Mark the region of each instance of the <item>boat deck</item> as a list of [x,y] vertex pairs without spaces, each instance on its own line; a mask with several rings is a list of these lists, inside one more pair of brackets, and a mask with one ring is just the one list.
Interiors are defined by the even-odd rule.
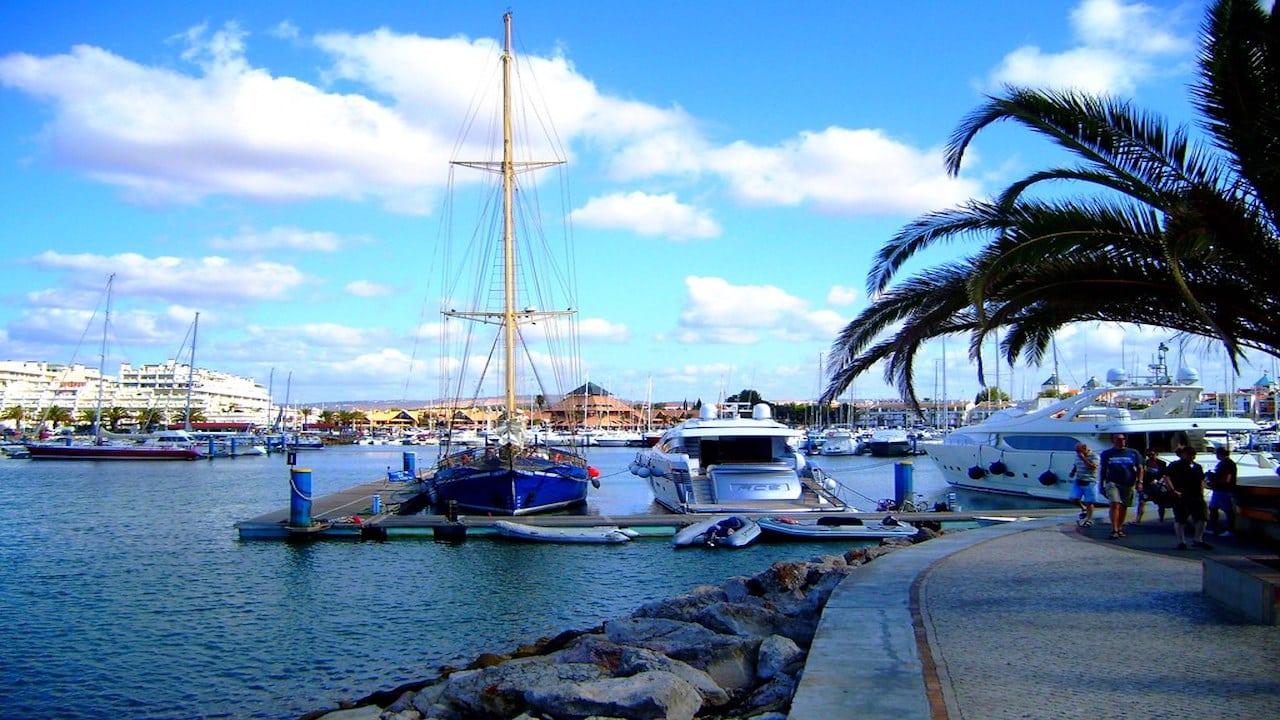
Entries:
[[[288,507],[239,522],[235,526],[241,540],[262,540],[359,539],[424,538],[458,540],[473,536],[500,536],[493,524],[503,520],[547,527],[583,527],[611,525],[633,529],[642,537],[670,537],[684,527],[717,514],[737,514],[755,517],[798,514],[793,506],[775,509],[756,507],[749,511],[717,510],[697,514],[589,515],[537,515],[520,517],[459,514],[454,521],[445,515],[420,512],[429,507],[424,487],[382,479],[357,485],[331,494],[315,497],[312,502],[313,526],[306,528],[290,528]],[[997,510],[970,512],[893,513],[902,522],[972,523],[987,518],[1000,519],[1073,515],[1074,509],[1065,507],[1034,510]],[[886,513],[842,513],[834,508],[828,511],[874,521],[881,519]],[[374,496],[378,496],[383,511],[373,513]],[[811,519],[816,513],[804,513]]]

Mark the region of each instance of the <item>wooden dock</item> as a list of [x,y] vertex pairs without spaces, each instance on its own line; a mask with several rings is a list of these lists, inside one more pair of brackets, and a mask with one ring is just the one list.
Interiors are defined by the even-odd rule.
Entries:
[[[240,540],[369,539],[384,540],[396,537],[412,537],[453,540],[474,536],[496,536],[495,521],[506,520],[547,527],[585,527],[614,525],[634,530],[642,537],[669,537],[683,527],[707,518],[709,514],[583,515],[537,515],[520,517],[459,514],[455,521],[444,515],[417,512],[428,505],[422,485],[380,479],[314,498],[312,502],[313,525],[301,528],[289,526],[290,510],[285,508],[235,524]],[[966,523],[1008,520],[1026,517],[1073,516],[1076,509],[1064,506],[1058,509],[953,511],[892,514],[901,522]],[[849,513],[865,520],[880,520],[887,512]],[[756,517],[786,513],[756,512],[739,514]],[[382,511],[374,513],[374,496],[379,499]]]

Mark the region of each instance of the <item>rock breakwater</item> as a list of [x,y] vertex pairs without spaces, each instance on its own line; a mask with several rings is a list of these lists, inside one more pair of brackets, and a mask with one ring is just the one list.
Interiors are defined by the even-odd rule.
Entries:
[[924,527],[910,540],[886,540],[879,546],[801,561],[778,562],[752,577],[734,577],[719,585],[701,586],[684,595],[644,605],[630,615],[590,629],[567,631],[505,654],[483,653],[465,668],[443,667],[438,677],[379,692],[332,710],[309,713],[302,720],[460,720],[476,718],[508,720],[612,718],[676,720],[750,718],[781,719],[789,709],[824,607],[833,589],[855,569],[901,546],[930,539],[938,531]]

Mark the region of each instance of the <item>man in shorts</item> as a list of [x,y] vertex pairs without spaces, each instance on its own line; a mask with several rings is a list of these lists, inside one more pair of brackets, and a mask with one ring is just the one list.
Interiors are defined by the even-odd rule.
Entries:
[[1099,502],[1096,490],[1098,459],[1090,447],[1083,443],[1077,443],[1075,447],[1076,457],[1070,476],[1073,481],[1068,498],[1078,504],[1081,510],[1076,524],[1081,527],[1089,527],[1093,525],[1093,514],[1095,505]]
[[1207,511],[1204,496],[1204,486],[1205,474],[1203,467],[1195,461],[1196,453],[1194,447],[1182,446],[1176,450],[1178,459],[1168,465],[1165,472],[1164,481],[1174,499],[1173,506],[1174,524],[1178,550],[1187,550],[1186,525],[1191,524],[1194,532],[1194,545],[1198,548],[1209,550],[1213,548],[1203,538],[1206,526]]
[[1126,537],[1123,528],[1129,506],[1133,504],[1135,491],[1141,491],[1145,467],[1141,455],[1134,449],[1127,447],[1127,437],[1122,433],[1114,433],[1112,437],[1113,447],[1104,450],[1100,455],[1100,479],[1104,495],[1110,503],[1110,517],[1112,529],[1110,540]]

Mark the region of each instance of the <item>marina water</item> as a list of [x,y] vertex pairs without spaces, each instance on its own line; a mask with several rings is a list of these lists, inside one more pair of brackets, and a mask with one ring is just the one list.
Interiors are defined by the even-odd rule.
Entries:
[[[478,537],[456,545],[416,539],[394,539],[388,542],[325,541],[303,544],[237,540],[234,522],[288,506],[288,472],[282,455],[188,462],[58,462],[0,459],[0,623],[6,639],[0,651],[0,718],[286,718],[434,675],[442,664],[463,666],[481,652],[504,652],[533,639],[627,615],[642,604],[766,569],[773,561],[844,552],[840,543],[758,543],[742,550],[673,550],[665,539],[644,539],[616,546],[534,545]],[[417,451],[420,465],[434,459],[434,447],[352,446],[299,454],[298,465],[312,468],[316,496],[375,479],[402,464],[403,450]],[[589,455],[603,479],[584,512],[612,516],[658,512],[643,481],[625,471],[635,450],[600,448]],[[864,511],[893,494],[894,460],[841,456],[814,460],[856,492],[845,498]],[[947,489],[930,460],[918,457],[914,464],[915,489],[933,501]]]

